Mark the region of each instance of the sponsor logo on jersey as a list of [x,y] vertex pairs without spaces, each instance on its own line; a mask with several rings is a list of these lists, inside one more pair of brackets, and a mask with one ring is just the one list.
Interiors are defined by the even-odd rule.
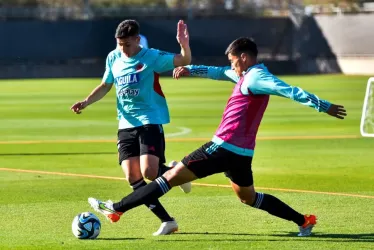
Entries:
[[118,92],[118,96],[135,97],[139,95],[140,93],[140,89],[122,88],[124,89],[119,90]]
[[127,85],[131,85],[139,83],[139,74],[135,73],[136,74],[131,74],[119,77],[116,78],[116,79],[118,86]]

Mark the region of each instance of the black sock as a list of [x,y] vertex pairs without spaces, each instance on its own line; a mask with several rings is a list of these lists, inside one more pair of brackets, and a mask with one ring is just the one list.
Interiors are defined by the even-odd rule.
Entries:
[[171,167],[169,167],[161,163],[159,165],[159,169],[157,177],[160,177],[161,176],[166,172],[171,169],[173,168]]
[[295,222],[296,224],[300,226],[304,224],[305,220],[303,215],[297,212],[286,204],[277,198],[271,195],[267,194],[260,193],[256,193],[256,198],[254,203],[252,207],[260,209],[268,212],[268,213],[283,219]]
[[[152,201],[143,205],[147,206],[162,222],[170,221],[174,220],[173,219],[167,212],[158,199],[156,199]],[[143,180],[145,179],[141,179],[131,184],[131,186],[133,189],[135,191],[142,187],[147,185],[147,183]]]
[[162,196],[166,193],[171,189],[170,185],[164,177],[159,177],[154,181],[150,183],[145,186],[141,187],[122,199],[120,202],[113,204],[113,210],[120,212],[125,212],[140,205],[144,204],[148,204]]

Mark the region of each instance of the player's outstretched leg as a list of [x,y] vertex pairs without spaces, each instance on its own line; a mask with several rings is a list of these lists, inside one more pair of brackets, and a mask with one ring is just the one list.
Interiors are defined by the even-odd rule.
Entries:
[[298,236],[307,236],[311,235],[312,229],[316,225],[317,221],[317,217],[314,215],[304,215],[299,213],[283,202],[277,198],[269,194],[255,192],[254,186],[252,185],[248,187],[242,187],[238,185],[233,182],[231,182],[232,187],[240,199],[242,203],[246,204],[254,208],[260,209],[266,211],[270,214],[283,219],[295,222],[299,227],[299,232]]
[[[179,186],[181,190],[185,193],[190,193],[192,188],[192,186],[191,182],[187,182],[187,183],[182,184]],[[172,160],[174,161],[171,161],[168,165],[169,168],[175,167],[178,163],[179,162]]]
[[[121,216],[124,212],[119,212],[114,210],[113,206],[113,202],[109,200],[107,202],[103,202],[97,199],[91,197],[87,199],[89,203],[94,210],[102,214],[112,223],[119,221]],[[171,233],[178,231],[178,225],[174,218],[170,218],[170,220],[164,221],[163,221],[161,225],[157,231],[152,234],[155,236],[172,234]]]
[[[163,176],[159,177],[155,180],[145,186],[143,186],[131,193],[127,196],[123,198],[120,202],[115,203],[107,202],[102,202],[94,198],[89,198],[89,202],[94,209],[99,212],[103,214],[110,219],[107,215],[111,215],[110,217],[123,215],[123,213],[140,205],[150,203],[155,200],[159,198],[168,192],[172,187],[181,185],[181,184],[193,181],[198,178],[194,174],[181,163],[179,164],[169,171]],[[158,231],[154,234],[158,235]],[[160,226],[163,228],[163,225]]]
[[268,212],[268,213],[283,219],[295,222],[299,227],[299,232],[298,236],[307,236],[311,235],[312,229],[317,224],[317,219],[315,215],[303,215],[299,213],[283,202],[277,198],[269,194],[260,193],[256,193],[256,197],[254,202],[251,206]]

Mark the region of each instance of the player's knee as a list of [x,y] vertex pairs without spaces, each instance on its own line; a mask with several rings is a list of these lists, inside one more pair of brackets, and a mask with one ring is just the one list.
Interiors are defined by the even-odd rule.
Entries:
[[170,180],[174,175],[175,177],[175,173],[174,169],[172,169],[166,172],[162,175],[166,180]]
[[171,181],[178,176],[178,175],[181,171],[181,168],[179,167],[175,167],[170,170],[164,173],[163,176],[166,180],[170,182]]
[[187,168],[182,164],[184,163],[178,163],[177,165],[170,170],[164,173],[163,176],[168,182],[171,187],[178,186],[185,183],[190,182],[197,179],[197,176]]
[[158,172],[157,169],[159,169],[151,166],[146,166],[141,169],[142,175],[145,178],[149,180],[155,180],[157,177]]

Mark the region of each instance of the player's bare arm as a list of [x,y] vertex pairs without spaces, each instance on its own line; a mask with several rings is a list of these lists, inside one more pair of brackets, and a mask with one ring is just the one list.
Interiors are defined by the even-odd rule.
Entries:
[[99,85],[89,94],[85,100],[77,102],[70,108],[74,113],[78,114],[82,113],[80,112],[89,105],[101,99],[111,90],[112,86],[112,84],[107,84],[103,82]]
[[174,66],[177,67],[187,65],[191,63],[191,50],[189,44],[189,35],[188,31],[187,24],[185,24],[183,20],[180,20],[177,25],[177,37],[176,35],[177,40],[181,47],[181,51],[180,54],[175,55],[174,60]]

